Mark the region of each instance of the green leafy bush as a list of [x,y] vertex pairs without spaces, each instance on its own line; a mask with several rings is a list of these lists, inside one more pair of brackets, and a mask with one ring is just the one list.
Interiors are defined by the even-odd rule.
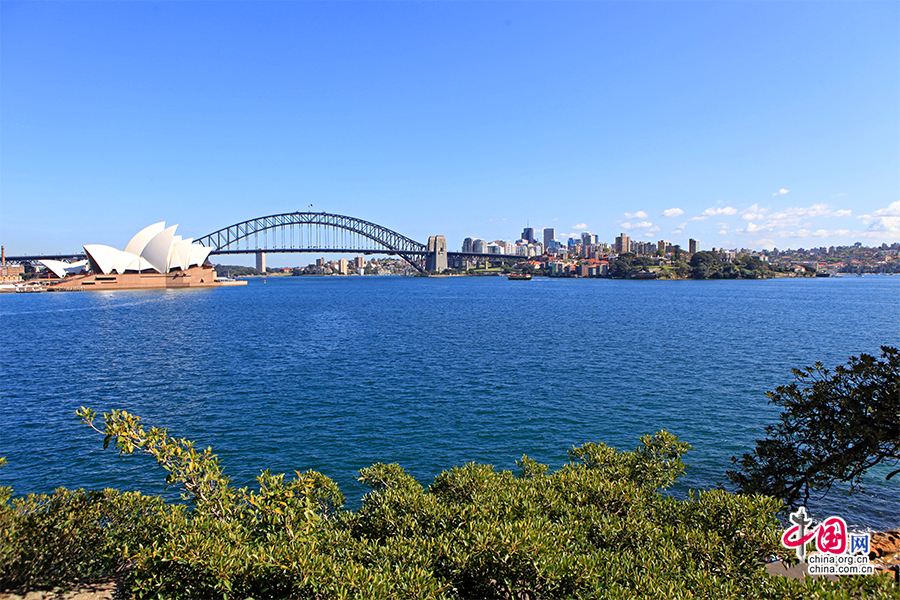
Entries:
[[184,514],[183,506],[166,506],[161,499],[141,495],[135,492],[120,492],[110,489],[100,491],[68,490],[59,487],[52,495],[29,495],[0,505],[0,588],[17,586],[48,587],[111,575],[126,566],[130,552],[142,544],[148,543],[163,533],[162,524],[167,517]]
[[[164,429],[142,427],[138,418],[121,411],[105,415],[101,432],[124,453],[139,451],[150,453],[169,474],[168,482],[181,488],[192,505],[166,505],[159,499],[115,492],[58,491],[51,497],[30,497],[0,504],[0,567],[4,585],[53,585],[127,569],[131,593],[137,598],[423,598],[649,598],[893,598],[897,590],[884,578],[846,578],[836,583],[791,580],[766,576],[761,560],[780,551],[775,499],[716,491],[699,492],[682,501],[662,493],[685,469],[681,457],[690,447],[665,431],[642,438],[639,448],[625,453],[595,442],[571,449],[570,462],[555,472],[524,455],[519,462],[520,474],[472,463],[444,471],[426,488],[396,464],[376,464],[360,471],[360,480],[370,488],[357,511],[342,511],[344,498],[333,481],[318,472],[297,473],[293,480],[263,471],[253,492],[231,486],[211,451],[198,452],[190,442],[171,438]],[[94,427],[94,413],[82,409],[80,417]]]

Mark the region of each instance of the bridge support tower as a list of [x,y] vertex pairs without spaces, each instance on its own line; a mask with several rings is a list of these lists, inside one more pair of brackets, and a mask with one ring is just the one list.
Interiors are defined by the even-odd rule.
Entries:
[[256,251],[256,269],[264,274],[265,274],[266,270],[266,260],[265,253],[261,251]]
[[444,236],[430,236],[428,242],[426,260],[426,270],[440,273],[448,268],[446,241]]

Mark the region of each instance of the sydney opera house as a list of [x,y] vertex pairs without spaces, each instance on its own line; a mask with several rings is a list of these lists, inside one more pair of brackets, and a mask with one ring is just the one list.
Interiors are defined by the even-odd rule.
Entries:
[[207,259],[212,249],[193,242],[192,238],[183,238],[175,233],[177,225],[166,228],[165,223],[159,222],[144,228],[131,239],[123,250],[104,245],[94,244],[83,246],[88,260],[77,263],[68,263],[46,260],[41,262],[61,280],[51,285],[49,289],[62,290],[173,288],[215,287],[230,283],[243,284],[247,282],[222,282]]

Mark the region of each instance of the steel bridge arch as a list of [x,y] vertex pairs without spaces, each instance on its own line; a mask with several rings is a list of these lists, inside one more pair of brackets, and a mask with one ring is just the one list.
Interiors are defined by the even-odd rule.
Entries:
[[[193,241],[214,249],[210,254],[218,254],[290,251],[297,252],[344,251],[351,250],[369,253],[399,255],[419,271],[424,273],[423,258],[427,253],[426,246],[380,225],[352,217],[328,213],[292,212],[255,218],[223,228]],[[285,247],[285,230],[296,226],[327,228],[316,232],[316,244],[300,248],[294,247]],[[344,231],[366,238],[375,244],[373,248],[355,249],[344,244],[342,248],[330,246],[328,240],[329,229]],[[268,232],[273,232],[274,247],[268,247]],[[277,246],[277,234],[281,230],[282,246]],[[258,245],[260,232],[264,237],[264,248]],[[254,237],[255,247],[249,248],[250,237]],[[244,250],[239,249],[242,241],[245,246]],[[292,236],[290,246],[294,245]]]

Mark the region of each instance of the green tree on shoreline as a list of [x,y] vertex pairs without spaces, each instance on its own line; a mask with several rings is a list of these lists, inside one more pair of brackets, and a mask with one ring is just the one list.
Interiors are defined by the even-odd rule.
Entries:
[[[754,451],[732,459],[739,469],[726,474],[741,492],[765,494],[778,498],[791,507],[806,503],[816,489],[826,493],[838,482],[848,483],[851,491],[860,490],[863,474],[877,465],[897,466],[900,462],[900,354],[896,348],[883,346],[881,360],[867,354],[851,357],[846,366],[838,366],[831,372],[820,363],[801,369],[793,369],[795,381],[768,393],[771,403],[784,408],[779,422],[766,428],[767,438],[758,441]],[[900,472],[897,468],[886,475],[888,480]]]

